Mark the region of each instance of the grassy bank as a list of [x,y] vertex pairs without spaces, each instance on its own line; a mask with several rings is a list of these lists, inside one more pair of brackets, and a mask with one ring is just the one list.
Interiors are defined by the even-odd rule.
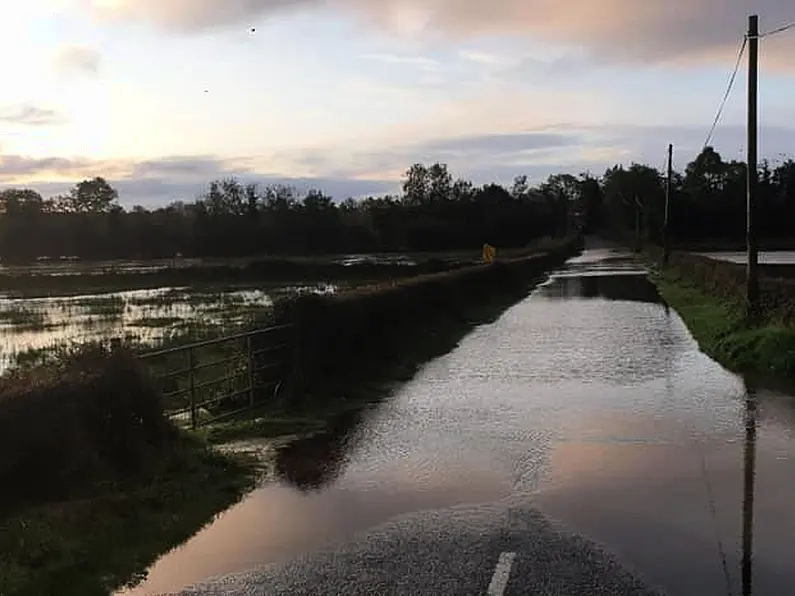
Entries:
[[560,241],[546,253],[503,261],[361,288],[336,295],[303,295],[276,304],[275,323],[296,325],[299,362],[279,400],[264,399],[257,423],[242,421],[208,429],[207,436],[213,442],[244,436],[279,436],[285,434],[305,434],[324,430],[331,420],[385,397],[393,384],[411,379],[422,364],[435,357],[449,352],[475,326],[495,319],[507,308],[524,297],[547,272],[579,249],[580,239]]
[[795,328],[779,319],[768,316],[753,324],[746,321],[743,303],[729,292],[710,291],[674,266],[652,276],[664,300],[679,313],[704,352],[726,367],[739,372],[768,374],[789,379],[795,379]]
[[256,467],[252,461],[220,455],[200,440],[180,433],[166,421],[157,394],[130,356],[121,354],[97,361],[78,359],[57,369],[39,369],[3,379],[0,394],[0,482],[3,488],[0,504],[0,592],[3,596],[57,594],[81,596],[104,595],[138,578],[159,555],[190,537],[219,511],[234,503],[253,482]]

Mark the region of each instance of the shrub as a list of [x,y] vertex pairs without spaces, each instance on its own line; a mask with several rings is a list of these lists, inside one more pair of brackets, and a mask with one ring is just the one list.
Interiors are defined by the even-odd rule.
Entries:
[[3,490],[2,504],[10,508],[23,503],[71,497],[97,482],[115,482],[145,472],[149,464],[176,442],[176,431],[164,416],[160,396],[129,352],[108,353],[97,349],[76,356],[61,365],[27,370],[0,380],[0,484],[14,490]]

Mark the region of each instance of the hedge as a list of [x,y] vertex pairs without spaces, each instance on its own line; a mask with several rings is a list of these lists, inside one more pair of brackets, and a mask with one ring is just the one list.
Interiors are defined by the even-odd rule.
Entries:
[[456,324],[464,323],[472,317],[474,310],[494,299],[519,300],[551,268],[563,262],[582,247],[582,238],[576,237],[567,239],[545,253],[521,258],[498,260],[491,264],[478,265],[360,288],[335,295],[303,295],[278,302],[275,307],[275,319],[278,324],[295,324],[299,367],[297,375],[304,389],[356,373],[363,368],[399,359],[401,350],[411,350],[413,341],[422,341],[439,323]]

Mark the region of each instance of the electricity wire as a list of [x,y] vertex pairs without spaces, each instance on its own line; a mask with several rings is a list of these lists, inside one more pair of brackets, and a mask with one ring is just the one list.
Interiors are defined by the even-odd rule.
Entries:
[[787,24],[770,31],[763,33],[758,36],[760,39],[775,35],[789,30],[795,28],[795,22]]
[[704,144],[704,150],[709,145],[711,141],[724,110],[729,97],[733,88],[745,50],[747,46],[747,36],[744,36],[741,43],[734,69],[731,76],[725,93],[717,111],[714,121]]

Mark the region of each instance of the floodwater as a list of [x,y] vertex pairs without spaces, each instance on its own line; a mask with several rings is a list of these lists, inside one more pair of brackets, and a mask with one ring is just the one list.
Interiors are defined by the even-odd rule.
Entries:
[[676,595],[739,593],[743,504],[754,479],[753,557],[754,595],[787,594],[795,583],[791,554],[795,530],[795,397],[751,386],[702,354],[679,317],[662,303],[642,268],[628,253],[593,249],[574,259],[494,323],[479,327],[451,353],[432,362],[378,407],[340,421],[331,434],[271,450],[272,480],[152,567],[147,581],[127,595],[172,591],[220,574],[242,572],[265,563],[286,559],[406,513],[463,504],[507,500],[537,508],[569,529],[601,544],[647,580]]
[[[758,255],[758,263],[764,265],[795,265],[795,251],[761,251]],[[747,264],[747,254],[744,252],[727,252],[715,252],[699,253],[710,258],[740,264]]]
[[173,335],[190,336],[192,331],[205,331],[211,329],[232,333],[246,320],[269,309],[277,297],[301,292],[334,293],[338,286],[322,283],[313,285],[269,287],[265,290],[249,288],[215,290],[196,287],[170,287],[68,296],[33,298],[18,298],[0,294],[0,374],[11,365],[18,354],[53,349],[61,345],[113,338],[128,338],[146,347]]

